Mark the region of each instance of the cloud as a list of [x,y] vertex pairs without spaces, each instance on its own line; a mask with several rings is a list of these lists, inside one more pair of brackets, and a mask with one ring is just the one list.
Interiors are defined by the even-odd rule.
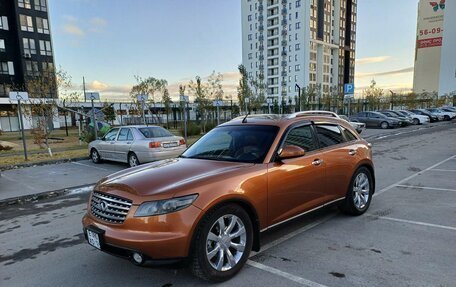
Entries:
[[89,32],[99,33],[103,32],[105,27],[107,26],[107,22],[105,19],[97,17],[96,17],[89,19],[90,27]]
[[414,67],[408,67],[410,68],[406,68],[397,70],[383,72],[365,73],[359,72],[355,74],[355,78],[360,78],[371,77],[371,78],[383,76],[388,76],[404,74],[413,72],[414,71]]
[[380,56],[376,57],[369,57],[357,59],[355,61],[357,65],[364,65],[368,64],[384,62],[393,57],[390,56]]
[[66,21],[71,22],[77,22],[78,20],[77,18],[71,15],[63,15],[63,17]]
[[74,35],[80,37],[84,36],[85,34],[83,30],[75,24],[69,23],[68,23],[63,26],[63,32],[67,34]]

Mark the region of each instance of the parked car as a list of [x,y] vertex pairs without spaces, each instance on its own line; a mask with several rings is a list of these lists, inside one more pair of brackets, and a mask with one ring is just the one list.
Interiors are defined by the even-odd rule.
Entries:
[[399,124],[402,128],[403,127],[413,124],[413,120],[412,119],[405,116],[403,116],[392,111],[387,110],[379,111],[379,113],[381,113],[387,116],[388,117],[395,118],[399,120]]
[[412,120],[414,125],[425,124],[429,123],[430,121],[430,120],[429,116],[424,115],[420,115],[404,110],[398,110],[400,111],[396,111],[396,112],[401,114],[402,115],[410,117]]
[[345,120],[350,123],[351,126],[360,134],[365,130],[366,126],[366,124],[359,122],[350,121],[349,117],[345,115],[340,115],[339,117],[344,120]]
[[456,113],[456,107],[445,106],[443,107],[439,108],[444,111]]
[[165,129],[158,126],[124,126],[113,128],[107,132],[105,136],[100,140],[95,140],[90,143],[88,148],[91,159],[95,163],[99,163],[103,160],[117,161],[127,163],[132,167],[140,164],[179,156],[186,148],[185,140],[181,137],[175,136]]
[[138,265],[142,265],[148,260],[172,260],[178,258],[188,258],[193,274],[205,280],[224,281],[235,275],[247,261],[251,250],[259,251],[261,232],[329,204],[338,204],[345,213],[352,215],[361,215],[369,208],[375,189],[375,181],[371,147],[346,121],[330,117],[298,116],[292,118],[284,117],[278,119],[245,117],[218,126],[202,137],[177,159],[166,160],[118,172],[101,180],[90,195],[87,213],[83,217],[83,231],[89,244],[103,251],[128,258]]
[[384,129],[391,128],[395,128],[399,126],[400,121],[397,119],[392,117],[388,117],[385,115],[381,113],[377,112],[361,112],[356,115],[351,117],[350,118],[351,121],[356,121],[367,124],[366,125],[366,127],[380,127]]
[[[438,116],[434,114],[429,112],[429,111],[422,109],[412,109],[408,111],[418,115],[424,115],[429,117],[431,123],[436,122],[438,122],[440,120]],[[443,117],[442,118],[443,120]]]
[[448,112],[437,108],[428,108],[427,110],[432,113],[434,113],[438,115],[442,115],[443,116],[443,120],[448,121],[452,120],[452,119],[456,118],[456,113],[452,112]]
[[360,134],[365,129],[366,125],[363,123],[350,121],[348,117],[344,115],[338,115],[337,113],[329,111],[315,110],[311,110],[307,111],[302,111],[292,114],[288,116],[290,118],[298,116],[327,116],[331,117],[338,118],[348,121],[356,131]]

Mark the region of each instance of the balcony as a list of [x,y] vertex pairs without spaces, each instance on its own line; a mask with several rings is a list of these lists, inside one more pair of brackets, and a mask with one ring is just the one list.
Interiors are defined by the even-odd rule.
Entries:
[[288,62],[286,61],[282,61],[281,63],[282,67],[286,67],[288,64]]
[[258,38],[259,41],[263,41],[264,40],[264,36],[262,35],[261,34]]
[[261,14],[258,18],[259,22],[261,22],[265,19],[264,18]]
[[281,83],[282,87],[287,86],[287,81],[282,81]]
[[260,61],[263,61],[264,60],[264,56],[262,55],[260,55],[259,58]]
[[283,50],[281,54],[283,56],[287,56],[287,51]]
[[258,7],[258,11],[262,12],[264,9],[264,7],[261,3]]
[[287,20],[285,19],[283,19],[281,23],[282,25],[286,26],[287,24]]
[[259,30],[260,32],[264,31],[264,25],[259,25]]
[[281,75],[284,77],[288,76],[287,75],[287,72],[286,71],[282,71]]
[[286,0],[282,0],[282,4],[285,5],[286,5],[288,1]]
[[282,40],[281,44],[283,45],[281,46],[287,46],[287,41],[286,40]]
[[283,29],[281,34],[283,35],[281,36],[287,36],[288,32],[287,29]]
[[282,11],[281,9],[282,15],[286,16],[287,12],[287,8],[283,8]]

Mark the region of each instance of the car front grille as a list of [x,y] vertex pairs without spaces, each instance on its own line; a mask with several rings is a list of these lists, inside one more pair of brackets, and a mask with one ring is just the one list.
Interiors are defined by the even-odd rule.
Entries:
[[97,192],[93,192],[91,202],[91,213],[96,217],[102,220],[107,222],[120,224],[124,222],[133,202],[133,201],[122,198],[115,196]]

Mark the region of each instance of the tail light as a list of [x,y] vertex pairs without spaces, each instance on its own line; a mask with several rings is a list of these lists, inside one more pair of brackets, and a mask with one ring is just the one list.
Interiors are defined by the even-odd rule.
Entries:
[[149,148],[158,148],[162,145],[161,144],[160,142],[149,142]]
[[179,145],[185,145],[185,139],[180,139],[179,141]]

